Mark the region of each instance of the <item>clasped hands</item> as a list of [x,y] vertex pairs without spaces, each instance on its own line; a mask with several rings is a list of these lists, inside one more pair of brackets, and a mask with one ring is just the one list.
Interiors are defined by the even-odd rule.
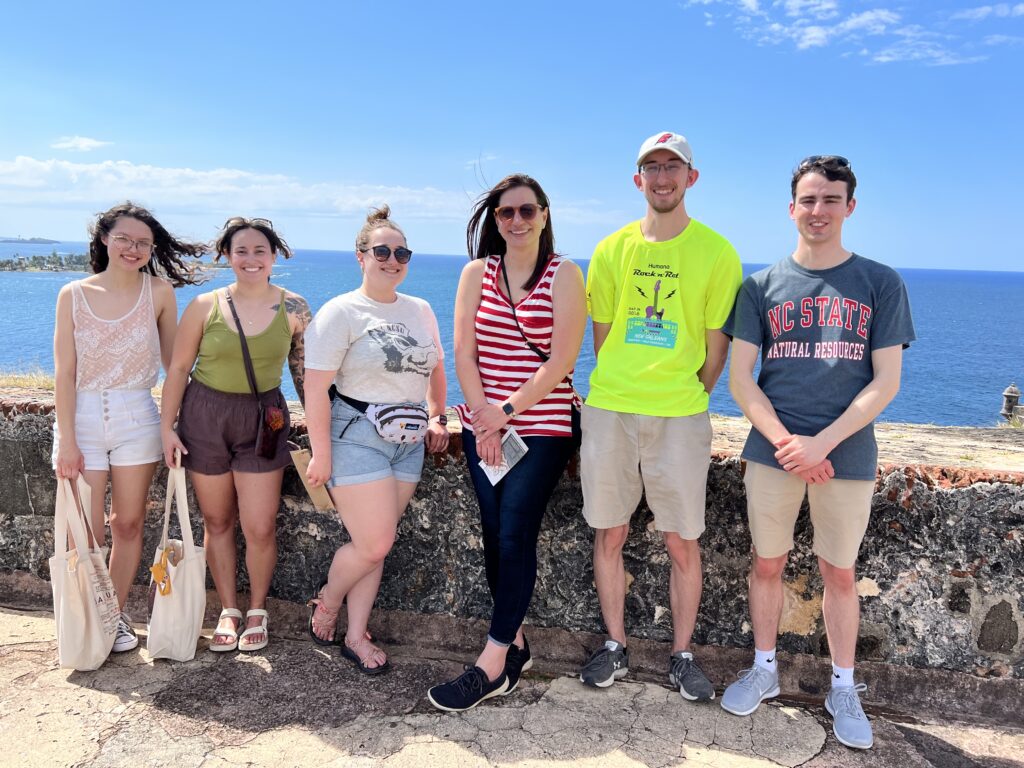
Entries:
[[484,462],[491,466],[499,466],[502,461],[501,439],[502,435],[501,431],[508,423],[511,417],[507,416],[498,404],[488,403],[471,411],[471,419],[476,443],[477,453]]
[[794,435],[790,434],[773,443],[776,448],[775,457],[779,464],[785,471],[798,476],[808,484],[819,484],[827,482],[834,476],[834,469],[827,456],[835,446],[830,444],[828,440],[820,436]]

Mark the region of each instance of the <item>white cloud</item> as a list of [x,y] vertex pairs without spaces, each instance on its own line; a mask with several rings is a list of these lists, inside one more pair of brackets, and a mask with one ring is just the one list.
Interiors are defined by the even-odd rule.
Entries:
[[[790,17],[799,17],[810,15],[820,19],[831,18],[839,14],[837,0],[782,0],[781,4],[785,10],[786,15]],[[775,0],[777,6],[780,0]]]
[[409,218],[464,220],[471,202],[465,193],[428,187],[416,188],[399,186],[311,182],[280,174],[271,174],[226,168],[205,170],[154,166],[122,161],[83,163],[21,156],[9,161],[0,160],[0,206],[86,206],[99,210],[117,199],[136,199],[163,211],[232,213],[240,211],[256,211],[269,215],[273,212],[301,214],[313,217],[332,217],[362,214],[370,207],[386,202]]
[[[762,45],[791,45],[797,50],[835,48],[838,56],[860,55],[865,61],[880,64],[907,61],[936,65],[964,64],[984,60],[985,56],[976,55],[978,40],[966,40],[959,28],[950,24],[950,19],[967,19],[978,20],[989,17],[1024,16],[1024,2],[993,4],[963,11],[939,20],[928,14],[927,24],[906,17],[915,11],[912,5],[902,4],[897,9],[877,7],[861,10],[870,0],[704,0],[688,0],[682,10],[698,5],[708,17],[708,6],[715,5],[717,19],[732,23],[742,37]],[[1001,40],[988,45],[1010,42]]]
[[1003,18],[1024,16],[1024,3],[1018,3],[1014,5],[1006,3],[998,3],[1000,4],[989,5],[972,8],[957,12],[950,16],[950,20],[980,21],[990,17]]
[[1019,45],[1024,44],[1024,37],[999,34],[987,35],[983,40],[983,44],[987,46],[1014,45]]
[[94,150],[104,146],[108,146],[113,143],[76,135],[61,137],[49,146],[55,149],[85,152]]

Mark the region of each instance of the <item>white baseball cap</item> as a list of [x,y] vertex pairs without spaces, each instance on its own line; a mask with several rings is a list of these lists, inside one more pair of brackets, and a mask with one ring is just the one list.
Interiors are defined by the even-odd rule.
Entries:
[[662,132],[648,138],[641,146],[637,160],[637,166],[640,166],[647,155],[654,151],[662,149],[668,150],[692,167],[692,150],[687,140],[684,136],[670,132]]

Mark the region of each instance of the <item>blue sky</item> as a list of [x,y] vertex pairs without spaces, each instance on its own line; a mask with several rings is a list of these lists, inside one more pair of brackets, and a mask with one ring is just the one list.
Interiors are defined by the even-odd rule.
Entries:
[[558,250],[585,259],[600,238],[644,213],[644,203],[632,182],[634,154],[646,136],[671,129],[689,137],[701,177],[687,197],[690,213],[730,237],[745,262],[771,262],[791,251],[795,235],[787,214],[789,172],[807,154],[838,153],[850,158],[859,177],[858,208],[847,226],[846,245],[894,266],[1007,270],[1024,270],[1016,175],[1024,165],[1021,80],[1024,69],[1024,2],[995,4],[845,0],[638,0],[627,2],[412,3],[379,1],[354,3],[106,3],[19,3],[6,6],[0,66],[0,234],[83,240],[90,214],[128,196],[146,204],[175,232],[208,239],[227,216],[266,215],[295,247],[349,249],[367,207],[387,200],[419,252],[463,254],[465,221],[473,198],[509,171],[533,174],[550,194]]

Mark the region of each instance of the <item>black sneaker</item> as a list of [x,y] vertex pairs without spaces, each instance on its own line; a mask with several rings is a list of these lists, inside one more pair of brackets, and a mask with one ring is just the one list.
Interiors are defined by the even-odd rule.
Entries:
[[509,677],[504,673],[495,681],[490,681],[484,671],[478,667],[466,665],[464,674],[450,682],[432,687],[428,692],[428,700],[437,708],[445,711],[458,712],[470,709],[486,699],[506,694],[509,689]]
[[533,665],[532,657],[527,639],[524,637],[524,646],[521,650],[513,643],[509,645],[506,656],[505,671],[509,681],[509,686],[506,693],[511,693],[518,685],[522,673],[530,669]]
[[713,686],[693,658],[692,653],[681,651],[672,654],[670,660],[669,680],[672,685],[678,687],[681,696],[685,699],[693,701],[707,701],[715,699],[716,694]]
[[607,640],[604,646],[593,654],[583,667],[580,674],[580,681],[589,686],[596,687],[608,687],[617,679],[624,677],[628,672],[628,652],[625,646],[613,640]]

